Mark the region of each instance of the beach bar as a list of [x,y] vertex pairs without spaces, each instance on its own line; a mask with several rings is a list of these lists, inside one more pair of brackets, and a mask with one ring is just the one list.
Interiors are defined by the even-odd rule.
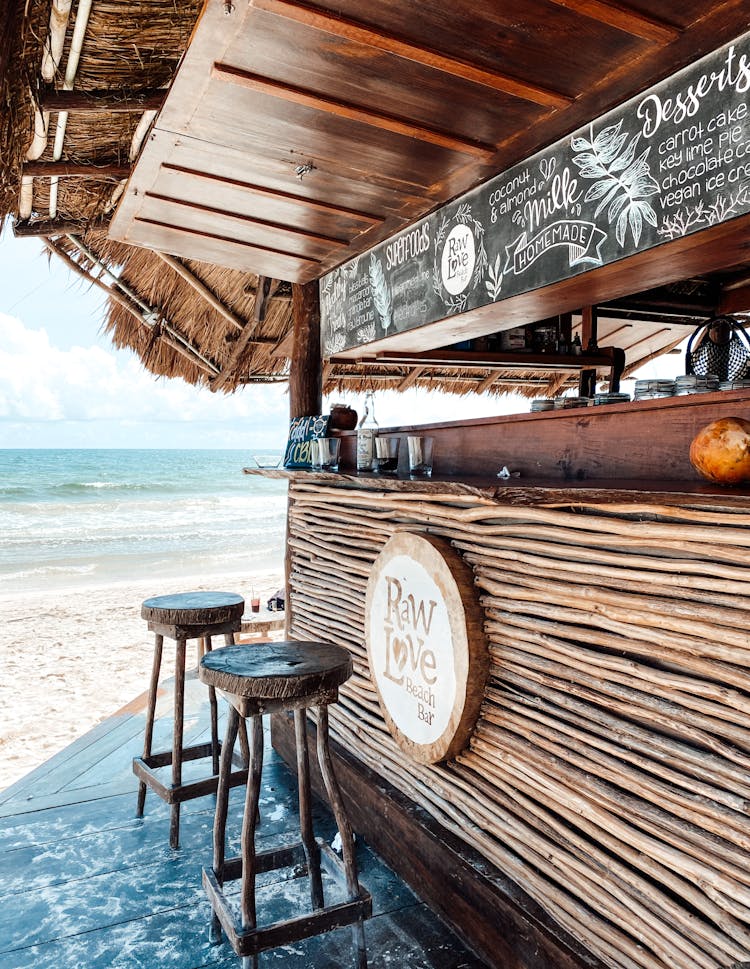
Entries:
[[[16,234],[39,234],[51,250],[110,291],[109,328],[157,371],[228,391],[249,382],[288,379],[291,419],[323,416],[323,396],[348,390],[439,389],[561,400],[612,393],[645,362],[668,355],[699,327],[722,315],[738,324],[750,313],[750,26],[746,3],[523,0],[485,5],[212,0],[173,38],[172,74],[131,88],[133,123],[117,137],[133,151],[127,172],[65,171],[45,135],[37,159],[17,157],[6,178]],[[378,434],[400,442],[393,474],[361,469],[357,429],[331,429],[341,446],[337,470],[246,470],[289,480],[286,637],[345,647],[354,669],[329,712],[333,760],[354,828],[488,965],[499,969],[742,969],[750,965],[750,487],[704,480],[690,463],[691,442],[707,424],[728,417],[750,420],[750,387],[725,378],[723,389],[416,426],[409,416]],[[30,113],[45,129],[62,109],[121,117],[123,92],[108,103],[100,81],[76,102],[74,84],[43,86]],[[410,475],[408,438],[432,438],[431,475]],[[285,758],[295,757],[294,721],[275,714],[272,743]]]

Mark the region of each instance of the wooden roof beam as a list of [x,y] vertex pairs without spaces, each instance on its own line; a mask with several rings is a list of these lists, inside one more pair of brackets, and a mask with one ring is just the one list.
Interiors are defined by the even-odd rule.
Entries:
[[281,357],[291,359],[293,343],[293,330],[289,329],[285,336],[279,341],[269,355],[273,358],[277,358]]
[[102,164],[88,163],[76,163],[65,161],[28,161],[23,164],[22,174],[26,176],[39,177],[79,177],[124,179],[130,176],[132,169],[131,165]]
[[652,15],[641,13],[609,0],[550,0],[555,4],[634,36],[656,43],[669,44],[681,35],[681,30]]
[[479,67],[466,61],[451,57],[433,49],[408,42],[390,33],[329,12],[321,10],[299,0],[251,0],[252,6],[259,10],[296,22],[331,35],[382,51],[465,80],[496,90],[520,99],[548,107],[560,108],[572,103],[573,99],[559,92],[494,71]]
[[422,374],[425,368],[421,367],[415,367],[407,374],[396,388],[397,391],[401,392],[410,388]]
[[[498,375],[493,382],[500,386],[540,388],[546,389],[549,385],[550,381],[548,376],[540,377],[502,376]],[[445,383],[453,383],[480,384],[488,378],[479,375],[467,374],[461,375],[440,373],[438,378]],[[342,373],[332,372],[330,379],[337,381],[361,381],[365,378],[362,373]],[[400,382],[403,378],[401,374],[381,373],[372,374],[372,379],[379,382]]]
[[499,371],[490,371],[488,375],[479,383],[476,389],[476,393],[483,393],[499,379]]
[[[175,272],[217,312],[243,335],[248,325],[230,311],[220,299],[196,276],[181,262],[173,256],[154,250],[154,254]],[[276,344],[276,339],[271,337],[256,337],[249,341],[260,345],[267,344]],[[256,289],[256,304],[258,297]]]
[[42,89],[39,102],[43,111],[51,111],[85,113],[97,112],[120,113],[137,113],[149,110],[159,110],[163,104],[167,93],[166,89],[153,89],[137,91],[115,89],[87,91],[75,90],[56,90],[52,88]]
[[445,149],[489,160],[495,153],[495,147],[416,123],[412,120],[380,112],[265,77],[228,64],[214,63],[212,70],[212,77],[223,82],[230,83],[261,94],[320,111],[344,119],[357,122],[438,146]]
[[249,345],[255,342],[252,338],[253,333],[261,326],[265,319],[268,303],[273,290],[277,286],[276,281],[261,275],[256,292],[252,319],[248,322],[236,340],[229,357],[220,374],[212,379],[211,386],[213,390],[223,389],[230,380],[242,354]]
[[63,219],[48,219],[31,222],[23,220],[15,222],[13,226],[13,233],[16,238],[39,237],[46,237],[86,232],[90,229],[104,229],[108,226],[108,221],[96,221],[85,223]]
[[[130,298],[113,287],[106,284],[102,279],[87,272],[63,249],[49,238],[45,238],[44,242],[48,249],[53,252],[74,272],[103,290],[109,298],[123,307],[135,317],[139,324],[145,326],[149,329],[153,329],[153,324],[144,310],[134,304]],[[198,354],[194,350],[184,338],[172,332],[171,328],[162,332],[158,337],[200,369],[212,375],[216,372],[216,368]]]
[[718,308],[718,314],[747,313],[750,309],[750,279],[746,278],[740,284],[734,283],[728,285],[723,285]]

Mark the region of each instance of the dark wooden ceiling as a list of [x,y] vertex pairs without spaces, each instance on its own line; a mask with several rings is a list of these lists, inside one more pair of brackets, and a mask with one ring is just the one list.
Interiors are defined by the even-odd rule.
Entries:
[[405,3],[401,0],[345,0],[315,6],[295,0],[253,0],[248,4],[209,0],[153,131],[144,148],[109,232],[114,239],[300,283],[314,279],[458,194],[506,168],[749,29],[750,8],[746,1],[647,0],[508,0]]

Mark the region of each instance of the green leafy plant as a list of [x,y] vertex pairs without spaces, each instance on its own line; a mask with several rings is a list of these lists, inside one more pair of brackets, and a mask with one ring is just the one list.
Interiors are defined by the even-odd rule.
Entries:
[[610,225],[615,224],[615,235],[620,246],[624,246],[628,227],[632,233],[634,244],[638,245],[645,221],[657,227],[657,215],[647,198],[659,192],[659,185],[651,175],[648,157],[651,149],[647,148],[636,157],[640,133],[630,138],[629,132],[622,132],[622,119],[617,124],[604,128],[595,137],[593,125],[589,126],[590,136],[572,138],[571,145],[576,154],[572,160],[579,169],[582,177],[597,180],[587,191],[584,202],[598,201],[595,217],[608,207],[607,216]]

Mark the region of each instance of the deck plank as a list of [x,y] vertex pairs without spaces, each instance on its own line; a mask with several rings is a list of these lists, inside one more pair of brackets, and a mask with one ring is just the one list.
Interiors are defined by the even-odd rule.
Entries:
[[[154,795],[148,796],[144,819],[134,818],[136,782],[130,764],[134,743],[139,753],[144,714],[135,705],[100,725],[17,783],[0,805],[0,965],[5,969],[226,969],[237,969],[239,961],[227,943],[214,947],[208,942],[209,907],[201,885],[201,866],[209,863],[215,797],[208,796],[183,804],[180,850],[168,848],[169,809]],[[374,914],[365,927],[369,969],[484,969],[478,961],[363,842],[357,845],[362,880],[372,893]],[[260,803],[262,821],[258,836],[268,845],[287,842],[296,838],[297,793],[294,776],[271,747],[267,731],[267,754]],[[326,934],[264,955],[262,964],[287,969],[354,966],[350,928]],[[271,872],[259,881],[258,901],[260,918],[273,918],[308,906],[306,879],[283,880],[283,873]],[[205,689],[190,681],[188,727],[192,742],[207,738],[208,706]],[[244,788],[231,790],[228,834],[230,854],[238,852]],[[315,832],[330,841],[336,833],[335,824],[325,804],[314,803]],[[170,702],[160,699],[161,736],[171,736]]]

